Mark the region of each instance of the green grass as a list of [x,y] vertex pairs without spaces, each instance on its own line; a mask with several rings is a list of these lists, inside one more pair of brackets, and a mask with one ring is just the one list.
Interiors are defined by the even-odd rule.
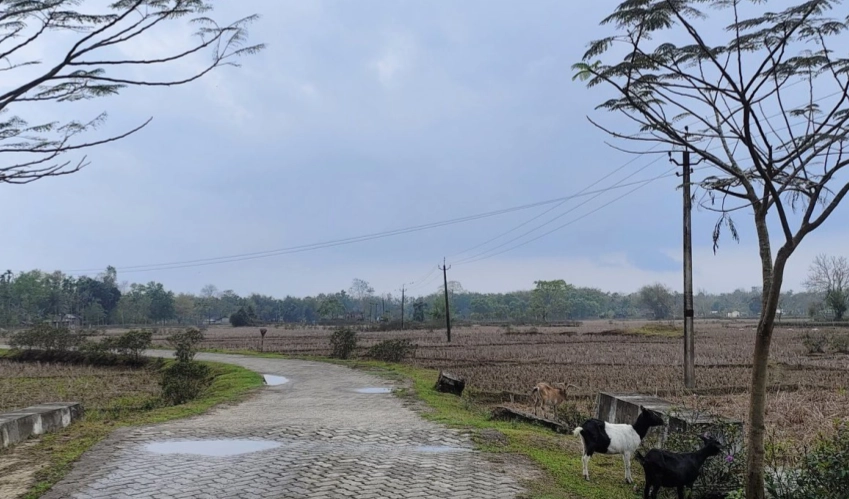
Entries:
[[[218,404],[237,402],[262,385],[262,375],[235,365],[211,362],[203,362],[210,366],[214,377],[211,384],[198,399],[178,406],[162,407],[149,397],[137,396],[122,397],[110,400],[110,408],[105,410],[87,411],[83,419],[60,431],[42,436],[36,445],[25,451],[27,460],[48,464],[36,473],[34,484],[24,498],[35,499],[48,490],[69,472],[73,463],[85,452],[116,429],[127,426],[153,424],[201,414]],[[0,350],[0,355],[8,354]]]
[[[470,430],[478,447],[484,451],[499,454],[518,454],[528,457],[545,472],[545,478],[529,485],[532,499],[633,499],[642,495],[642,483],[638,493],[633,492],[633,486],[624,483],[624,467],[621,456],[594,456],[590,463],[590,483],[582,478],[581,449],[580,439],[570,434],[557,434],[545,428],[531,424],[489,420],[489,410],[474,403],[468,398],[438,392],[432,389],[439,372],[402,364],[391,364],[373,361],[331,359],[320,357],[296,356],[240,350],[203,350],[212,353],[228,353],[270,358],[298,359],[327,362],[370,371],[375,374],[392,378],[409,380],[409,387],[396,392],[397,396],[414,398],[425,403],[429,410],[423,411],[422,417],[452,428]],[[642,482],[642,469],[637,462],[632,462],[632,474],[637,482]],[[496,431],[505,437],[506,443],[493,442],[486,435]]]

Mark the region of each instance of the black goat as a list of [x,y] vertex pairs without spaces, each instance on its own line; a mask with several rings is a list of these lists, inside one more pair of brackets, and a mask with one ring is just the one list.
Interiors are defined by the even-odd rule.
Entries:
[[651,499],[656,499],[661,487],[676,488],[678,499],[684,499],[684,487],[692,488],[706,459],[720,453],[722,445],[712,437],[699,435],[705,445],[695,452],[683,453],[678,453],[657,449],[652,449],[648,451],[644,458],[638,450],[635,454],[636,458],[644,468],[645,480],[644,499],[649,499],[652,487]]

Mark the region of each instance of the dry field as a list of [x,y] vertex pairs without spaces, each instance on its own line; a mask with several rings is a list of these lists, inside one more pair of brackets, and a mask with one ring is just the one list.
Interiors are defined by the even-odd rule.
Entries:
[[158,378],[149,371],[142,369],[114,368],[46,363],[21,363],[0,359],[0,413],[42,403],[66,401],[82,402],[86,410],[109,409],[120,406],[125,408],[126,402],[136,399],[140,401],[156,397],[159,393]]
[[[465,377],[470,391],[482,400],[496,402],[512,400],[520,403],[533,385],[540,381],[573,383],[581,388],[573,391],[579,409],[589,414],[598,391],[634,391],[657,395],[684,404],[742,420],[746,419],[747,390],[753,346],[754,323],[741,321],[698,321],[696,325],[697,390],[695,394],[685,393],[682,387],[683,346],[680,337],[668,326],[636,321],[587,321],[580,327],[533,328],[529,327],[509,328],[482,326],[452,328],[452,344],[445,343],[445,329],[359,333],[361,351],[384,339],[404,337],[419,345],[416,357],[408,361],[417,366],[448,369]],[[782,438],[791,437],[795,440],[813,438],[818,430],[827,430],[834,418],[849,418],[849,354],[808,355],[802,340],[808,329],[786,323],[777,329],[772,343],[768,424]],[[264,350],[297,355],[325,355],[329,353],[330,329],[269,327]],[[259,328],[212,327],[207,332],[206,348],[259,350]],[[819,335],[849,335],[849,329],[818,330]],[[157,340],[165,339],[162,331]]]

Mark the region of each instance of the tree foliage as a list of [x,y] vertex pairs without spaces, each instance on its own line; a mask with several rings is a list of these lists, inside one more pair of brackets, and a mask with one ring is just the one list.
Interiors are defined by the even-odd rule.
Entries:
[[673,317],[674,297],[669,287],[660,283],[643,286],[639,291],[640,303],[651,312],[655,319],[668,319]]
[[568,314],[569,306],[568,297],[572,287],[563,280],[542,281],[535,281],[535,288],[532,292],[531,297],[531,308],[540,318],[544,322],[557,318],[564,318]]
[[[705,191],[701,206],[719,213],[713,235],[715,252],[723,227],[736,239],[740,238],[732,215],[739,212],[752,214],[762,269],[762,304],[753,357],[746,494],[751,499],[764,498],[764,420],[769,349],[787,261],[805,237],[824,223],[849,191],[844,169],[849,163],[847,151],[849,128],[849,55],[845,51],[849,18],[840,0],[807,0],[772,10],[773,3],[737,0],[625,0],[601,23],[615,32],[590,43],[582,61],[574,65],[575,77],[592,87],[603,85],[615,94],[597,107],[627,117],[636,131],[617,131],[593,121],[599,128],[617,138],[681,149],[711,167],[711,174],[694,182]],[[780,247],[773,257],[769,221],[780,229]]]
[[[220,291],[210,284],[197,294],[186,293],[174,294],[159,283],[129,284],[121,295],[117,304],[108,314],[101,311],[94,322],[88,321],[92,303],[87,293],[80,293],[76,285],[78,279],[56,272],[29,271],[16,274],[9,272],[0,274],[0,328],[60,319],[65,313],[83,317],[83,325],[102,324],[145,326],[153,324],[192,325],[223,321],[228,323],[231,316],[243,309],[247,318],[256,323],[310,323],[321,320],[335,320],[345,317],[345,311],[357,309],[357,302],[347,291],[300,297],[289,296],[281,298],[258,294],[241,296],[230,290]],[[540,308],[534,308],[533,291],[523,290],[506,293],[481,293],[466,291],[452,291],[449,282],[449,294],[453,318],[458,321],[541,322]],[[568,308],[546,317],[552,320],[567,318],[581,320],[603,318],[644,318],[646,308],[640,298],[640,293],[612,293],[593,288],[566,286]],[[699,317],[724,316],[729,312],[738,311],[744,314],[761,299],[760,287],[717,294],[701,293],[695,298]],[[408,296],[404,310],[406,322],[426,322],[434,305],[444,310],[443,289],[436,290],[426,296]],[[782,307],[788,316],[805,316],[811,305],[819,306],[825,295],[817,292],[794,292],[789,290],[782,293]],[[401,310],[400,296],[386,296],[385,300],[386,314],[390,321],[399,321]],[[680,315],[682,295],[676,291],[671,296],[673,315]],[[157,300],[164,302],[158,307],[171,317],[164,319],[152,306]],[[110,279],[104,272],[96,279]]]
[[[115,95],[128,87],[162,87],[186,84],[200,78],[220,66],[237,66],[236,58],[257,53],[264,47],[260,44],[247,45],[247,26],[258,18],[252,15],[221,26],[209,16],[213,4],[204,0],[116,0],[98,11],[91,8],[91,3],[78,0],[9,0],[0,2],[0,58],[4,59],[3,75],[9,83],[0,96],[0,153],[7,153],[7,163],[0,166],[0,183],[24,184],[46,177],[73,173],[87,165],[86,159],[65,159],[66,155],[127,137],[145,127],[151,119],[120,133],[87,140],[82,137],[103,125],[107,117],[105,112],[96,116],[62,122],[58,120],[31,122],[26,116],[34,103],[70,103]],[[121,49],[150,45],[159,29],[174,25],[182,20],[196,27],[197,40],[185,46],[171,46],[168,51],[146,57],[118,55]],[[145,76],[158,67],[171,67],[184,72],[175,78],[159,80]],[[186,72],[192,57],[206,53],[210,58],[198,69]],[[33,54],[46,54],[47,59],[38,58]]]

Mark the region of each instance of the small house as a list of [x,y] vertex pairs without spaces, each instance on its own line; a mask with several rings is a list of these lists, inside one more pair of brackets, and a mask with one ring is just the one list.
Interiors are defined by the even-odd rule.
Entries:
[[81,326],[82,322],[81,318],[75,315],[71,314],[66,314],[51,321],[50,320],[52,327],[62,327],[70,329],[75,329]]

